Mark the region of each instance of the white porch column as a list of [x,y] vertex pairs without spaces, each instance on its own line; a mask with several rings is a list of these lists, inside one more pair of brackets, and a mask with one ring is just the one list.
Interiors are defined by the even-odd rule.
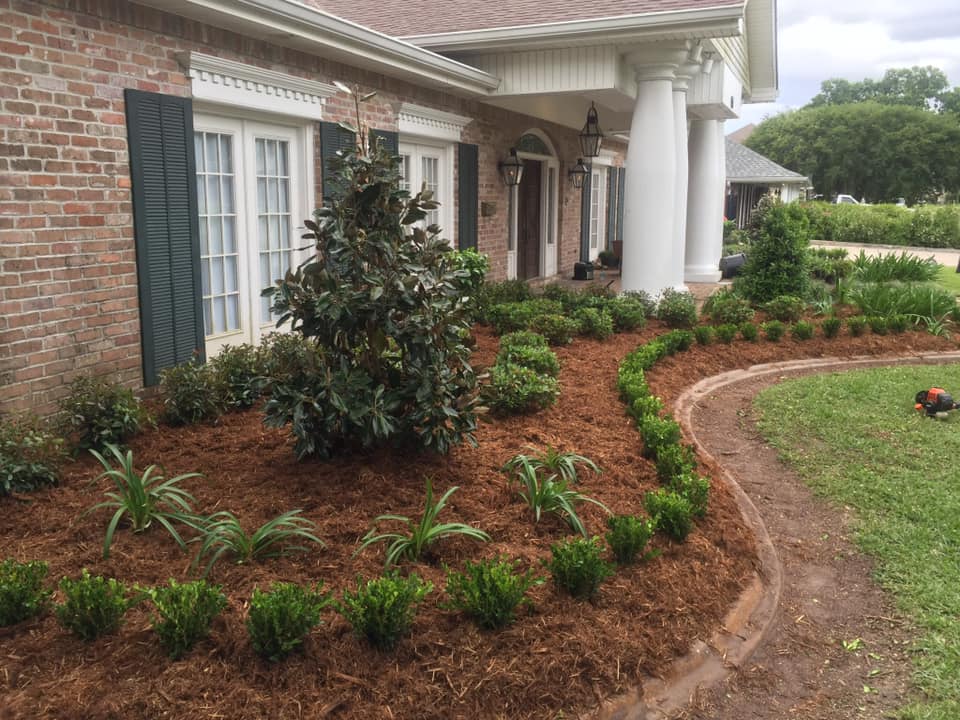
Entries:
[[627,57],[636,74],[638,88],[627,153],[624,195],[624,242],[621,265],[621,286],[624,291],[645,291],[655,295],[665,288],[682,284],[680,257],[674,246],[683,240],[676,235],[677,149],[677,126],[674,108],[673,84],[677,67],[687,56],[686,46],[653,46]]
[[669,286],[685,290],[685,255],[688,197],[688,179],[689,181],[687,94],[691,78],[700,68],[700,46],[690,53],[689,62],[684,63],[678,68],[673,85],[673,99],[675,134],[676,170],[674,223],[673,241],[672,245],[673,253],[670,272],[672,281]]
[[718,267],[722,252],[722,224],[724,208],[725,180],[725,168],[724,121],[716,119],[695,119],[691,123],[689,146],[689,185],[686,238],[685,280],[689,282],[716,282],[722,277]]

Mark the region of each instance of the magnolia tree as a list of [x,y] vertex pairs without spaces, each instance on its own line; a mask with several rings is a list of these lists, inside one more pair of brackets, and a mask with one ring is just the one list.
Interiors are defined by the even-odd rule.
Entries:
[[476,426],[477,378],[469,363],[468,334],[473,301],[487,269],[486,258],[473,252],[455,253],[435,225],[424,226],[427,212],[438,206],[427,189],[413,195],[400,188],[398,161],[379,142],[368,150],[362,128],[357,128],[358,149],[342,152],[333,163],[338,187],[332,200],[305,223],[316,254],[263,293],[270,297],[280,325],[287,323],[315,348],[304,363],[304,371],[275,382],[265,407],[267,425],[292,427],[298,457],[331,455],[372,448],[389,442],[408,444],[445,453],[461,441],[473,442]]

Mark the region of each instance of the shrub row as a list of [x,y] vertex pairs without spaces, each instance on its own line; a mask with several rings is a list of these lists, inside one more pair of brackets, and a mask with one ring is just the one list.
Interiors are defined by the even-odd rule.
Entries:
[[931,206],[908,209],[891,205],[837,205],[820,202],[810,202],[801,205],[811,225],[813,238],[820,240],[847,242],[861,244],[882,244],[925,247],[943,247],[960,248],[960,206]]
[[527,330],[518,330],[505,334],[501,339],[501,347],[494,365],[490,370],[490,382],[484,389],[483,396],[486,403],[494,412],[505,415],[540,411],[554,404],[559,394],[559,384],[557,380],[560,368],[559,362],[554,352],[550,350],[546,336]]

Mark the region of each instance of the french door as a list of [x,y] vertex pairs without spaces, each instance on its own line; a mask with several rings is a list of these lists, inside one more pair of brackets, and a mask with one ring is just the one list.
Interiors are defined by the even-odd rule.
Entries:
[[202,300],[207,356],[213,356],[226,344],[257,343],[262,335],[274,329],[276,319],[270,312],[268,300],[259,296],[262,289],[271,286],[301,259],[299,235],[310,195],[305,176],[304,129],[208,115],[198,115],[194,120],[201,258]]

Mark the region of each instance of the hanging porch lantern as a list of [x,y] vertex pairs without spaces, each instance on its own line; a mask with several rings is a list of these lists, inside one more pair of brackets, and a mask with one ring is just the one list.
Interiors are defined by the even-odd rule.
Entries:
[[580,189],[584,186],[585,178],[590,174],[590,169],[583,162],[582,158],[577,158],[577,162],[569,171],[569,175],[573,183],[574,188]]
[[593,158],[599,156],[600,148],[603,137],[603,134],[599,126],[597,111],[593,102],[591,102],[591,106],[588,111],[585,125],[579,134],[579,140],[583,158]]
[[502,179],[504,183],[507,187],[512,187],[519,186],[522,178],[523,170],[523,161],[518,158],[516,148],[511,148],[509,157],[498,164],[498,168]]

